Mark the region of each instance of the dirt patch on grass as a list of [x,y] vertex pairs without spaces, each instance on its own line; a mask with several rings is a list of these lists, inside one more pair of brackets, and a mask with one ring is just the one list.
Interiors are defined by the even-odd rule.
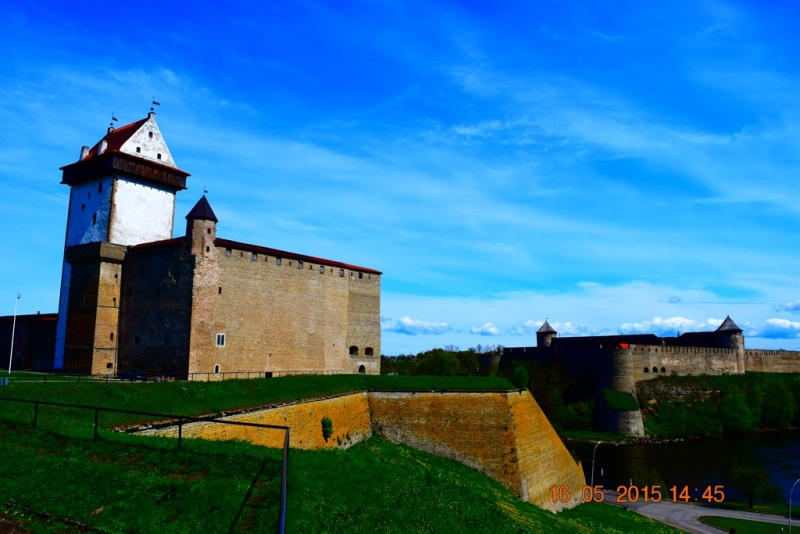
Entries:
[[14,519],[13,516],[0,512],[0,534],[30,534],[29,530],[23,528],[23,523]]

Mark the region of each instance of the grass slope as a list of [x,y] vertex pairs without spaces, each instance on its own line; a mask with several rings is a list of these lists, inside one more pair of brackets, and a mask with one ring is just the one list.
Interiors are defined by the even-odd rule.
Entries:
[[[0,401],[0,465],[4,465],[0,504],[13,503],[5,512],[16,519],[31,512],[53,514],[52,521],[22,519],[33,533],[77,532],[76,527],[57,522],[59,517],[80,521],[107,533],[272,532],[277,531],[280,452],[240,442],[209,442],[188,439],[181,450],[175,450],[175,440],[134,436],[101,430],[98,442],[91,441],[93,414],[78,410],[40,407],[39,428],[29,426],[33,409]],[[456,462],[374,437],[348,450],[291,451],[289,456],[287,532],[493,532],[500,533],[541,532],[554,533],[637,532],[672,533],[677,531],[631,512],[600,504],[586,504],[556,515],[519,500],[517,496],[483,474]],[[476,383],[459,378],[421,381],[419,377],[409,377],[418,388],[403,380],[365,382],[376,377],[304,377],[212,383],[15,385],[4,389],[0,394],[176,413],[205,413],[298,398],[391,385],[398,389],[433,389],[448,384],[505,388],[505,381]],[[101,426],[120,423],[114,418],[101,418]]]

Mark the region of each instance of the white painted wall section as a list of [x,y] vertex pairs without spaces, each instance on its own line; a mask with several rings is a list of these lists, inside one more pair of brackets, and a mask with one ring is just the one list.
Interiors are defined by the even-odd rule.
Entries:
[[109,178],[81,184],[72,187],[70,193],[70,201],[67,225],[66,246],[95,242],[105,241],[108,235],[109,219],[111,206],[112,186],[112,179]]
[[113,214],[108,241],[115,244],[130,246],[148,242],[163,240],[172,238],[175,203],[175,192],[153,186],[136,182],[117,176],[112,210]]
[[129,154],[162,164],[170,167],[177,168],[158,127],[155,121],[154,114],[150,114],[148,120],[120,147],[120,151]]

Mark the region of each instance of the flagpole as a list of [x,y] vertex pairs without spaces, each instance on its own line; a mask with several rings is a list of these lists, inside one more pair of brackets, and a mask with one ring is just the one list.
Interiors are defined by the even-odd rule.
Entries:
[[15,300],[14,317],[12,325],[11,346],[8,369],[8,374],[10,375],[14,348],[15,326],[16,323],[17,307],[18,302],[21,296],[18,292]]

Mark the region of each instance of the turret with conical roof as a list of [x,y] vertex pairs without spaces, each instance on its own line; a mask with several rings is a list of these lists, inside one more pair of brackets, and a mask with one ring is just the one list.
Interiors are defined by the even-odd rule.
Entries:
[[211,257],[214,252],[214,241],[216,237],[216,224],[218,220],[204,194],[186,216],[187,221],[186,234],[186,242],[190,245],[192,254],[204,257]]
[[557,337],[557,332],[552,327],[546,319],[545,321],[539,329],[536,334],[537,338],[537,347],[541,348],[546,347],[550,347],[553,339]]
[[744,340],[743,331],[728,315],[721,325],[715,332],[720,346],[737,350],[737,362],[738,372],[744,372],[745,367],[744,352]]

